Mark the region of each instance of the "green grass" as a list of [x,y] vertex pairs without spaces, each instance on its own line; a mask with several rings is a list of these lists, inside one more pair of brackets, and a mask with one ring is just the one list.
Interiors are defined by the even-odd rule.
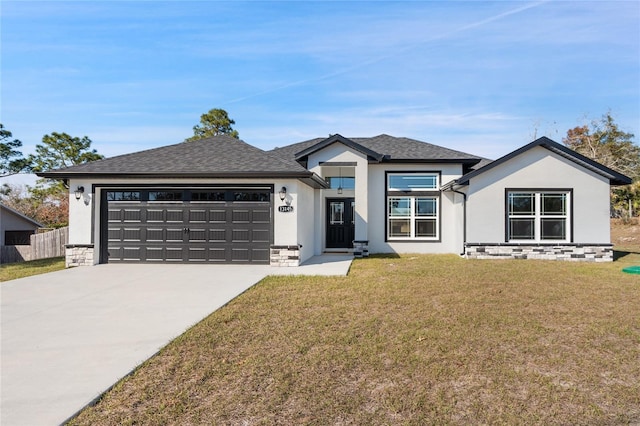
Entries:
[[34,275],[42,274],[59,270],[64,269],[65,265],[64,257],[56,257],[58,258],[43,259],[32,261],[7,264],[0,265],[0,282],[2,282]]
[[640,255],[633,251],[616,262],[595,264],[545,261],[465,260],[453,255],[378,257],[354,261],[349,277],[269,277],[189,330],[119,383],[94,406],[83,411],[71,424],[416,424],[623,424],[640,422],[640,276],[621,273],[622,267],[640,263]]

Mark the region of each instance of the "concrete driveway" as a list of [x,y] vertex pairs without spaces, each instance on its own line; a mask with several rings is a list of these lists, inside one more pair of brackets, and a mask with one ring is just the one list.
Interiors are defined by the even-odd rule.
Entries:
[[1,333],[0,422],[3,426],[18,425],[46,425],[59,424],[66,420],[184,331],[270,274],[347,274],[351,258],[332,257],[329,263],[316,259],[298,268],[272,268],[268,266],[210,265],[122,265],[116,264],[77,268],[0,283],[1,313],[0,329]]

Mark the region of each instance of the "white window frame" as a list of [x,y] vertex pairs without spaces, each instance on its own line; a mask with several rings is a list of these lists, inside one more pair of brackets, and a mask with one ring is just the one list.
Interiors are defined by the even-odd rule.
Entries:
[[[543,189],[539,190],[523,189],[507,189],[506,200],[506,241],[512,243],[568,243],[572,241],[571,211],[572,205],[572,190],[567,190]],[[565,239],[542,239],[542,223],[544,219],[565,220]],[[533,195],[533,199],[534,205],[532,214],[512,214],[510,210],[511,202],[511,196],[514,194],[524,194]],[[512,238],[511,233],[511,219],[533,219],[534,239]],[[564,195],[565,209],[564,214],[544,214],[542,210],[542,199],[544,195]]]

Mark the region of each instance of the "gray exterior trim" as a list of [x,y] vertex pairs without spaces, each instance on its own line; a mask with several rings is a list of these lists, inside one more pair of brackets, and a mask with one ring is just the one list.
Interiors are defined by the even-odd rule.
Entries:
[[324,162],[322,161],[318,163],[320,166],[337,167],[353,167],[357,166],[357,162]]
[[555,243],[533,242],[513,243],[515,242],[503,243],[497,243],[493,242],[491,243],[466,243],[465,245],[469,247],[492,246],[508,247],[531,246],[562,247],[562,246],[579,247],[613,247],[613,244],[607,243],[571,243],[561,242]]

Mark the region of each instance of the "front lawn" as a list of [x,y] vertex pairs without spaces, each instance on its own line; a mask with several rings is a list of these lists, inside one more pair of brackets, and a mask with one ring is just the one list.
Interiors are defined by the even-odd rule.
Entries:
[[349,277],[269,277],[182,335],[104,396],[98,404],[83,411],[72,424],[417,424],[620,424],[640,422],[640,276],[621,273],[622,267],[640,263],[640,254],[630,251],[616,262],[605,264],[535,261],[464,260],[455,255],[380,257],[354,261]]
[[0,282],[7,281],[19,278],[51,272],[64,269],[65,265],[64,257],[58,257],[56,258],[43,259],[32,261],[7,264],[0,265]]

